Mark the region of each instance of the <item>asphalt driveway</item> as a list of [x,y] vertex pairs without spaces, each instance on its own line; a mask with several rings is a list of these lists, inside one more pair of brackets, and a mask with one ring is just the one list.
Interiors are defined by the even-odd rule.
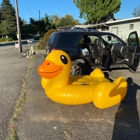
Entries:
[[[21,58],[19,54],[14,52],[14,48],[10,47],[0,48],[0,65],[1,63],[0,72],[0,139],[4,140],[5,139],[14,132],[14,138],[21,140],[135,140],[133,139],[140,140],[140,125],[139,121],[140,111],[140,74],[134,74],[126,70],[115,70],[107,73],[112,80],[119,76],[123,76],[127,79],[128,83],[128,90],[126,98],[119,104],[110,108],[101,110],[97,108],[91,103],[83,105],[79,105],[75,106],[58,104],[50,100],[46,95],[40,84],[41,77],[38,75],[37,70],[38,66],[42,63],[44,57],[42,53],[36,54],[31,58]],[[21,105],[20,111],[16,112],[16,105]],[[11,120],[13,117],[16,113],[16,120],[11,123]],[[17,103],[22,100],[22,105]],[[14,131],[11,129],[11,124]],[[24,98],[20,95],[26,96]],[[24,102],[22,99],[26,99]]]
[[127,70],[115,70],[107,73],[111,79],[115,79],[119,76],[123,76],[127,79],[128,83],[128,90],[126,98],[119,104],[113,107],[106,109],[101,110],[95,107],[92,103],[83,105],[73,106],[64,105],[56,103],[47,98],[44,91],[40,85],[40,81],[41,77],[38,75],[37,70],[38,66],[42,63],[42,55],[35,55],[35,58],[31,73],[27,83],[27,99],[25,103],[24,109],[22,111],[18,121],[17,134],[20,140],[24,139],[33,140],[93,140],[129,140],[140,139],[139,115],[140,111],[140,88],[139,84],[140,78],[139,80],[140,75],[131,73]]

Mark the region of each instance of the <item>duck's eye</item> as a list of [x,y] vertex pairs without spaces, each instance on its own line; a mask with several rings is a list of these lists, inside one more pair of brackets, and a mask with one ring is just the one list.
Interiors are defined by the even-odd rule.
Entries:
[[68,59],[65,57],[67,56],[61,55],[60,58],[63,63],[66,64],[68,63]]

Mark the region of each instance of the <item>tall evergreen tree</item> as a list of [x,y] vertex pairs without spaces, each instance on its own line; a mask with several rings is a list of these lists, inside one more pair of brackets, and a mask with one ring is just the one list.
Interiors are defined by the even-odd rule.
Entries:
[[16,34],[16,18],[15,11],[12,5],[11,5],[9,0],[3,0],[1,6],[0,10],[1,16],[1,21],[0,26],[1,34],[4,36],[12,36]]
[[73,0],[74,4],[79,8],[80,12],[80,17],[83,18],[89,22],[95,23],[99,23],[101,19],[107,16],[108,15],[109,15],[113,14],[119,11],[121,3],[121,0]]

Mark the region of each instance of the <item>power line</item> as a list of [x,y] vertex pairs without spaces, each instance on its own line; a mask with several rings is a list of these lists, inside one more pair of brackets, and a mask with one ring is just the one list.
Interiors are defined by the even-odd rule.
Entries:
[[32,16],[32,17],[36,17],[34,15],[27,4],[23,3],[23,1],[21,0],[21,1],[27,10]]
[[27,3],[27,1],[25,0],[25,2],[27,6],[31,12],[34,17],[35,17]]
[[[38,0],[40,1],[47,4],[48,5],[56,9],[65,13],[69,13],[68,12],[60,9],[56,7],[45,2],[46,1]],[[79,16],[77,15],[73,15],[75,16],[79,18]]]
[[[26,19],[24,16],[24,15],[21,11],[20,9],[19,11],[24,19]],[[20,7],[24,13],[25,13],[25,12],[22,7],[20,3],[19,2]]]

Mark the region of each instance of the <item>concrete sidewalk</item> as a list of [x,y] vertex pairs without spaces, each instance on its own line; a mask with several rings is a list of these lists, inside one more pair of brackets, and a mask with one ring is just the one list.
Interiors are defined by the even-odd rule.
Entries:
[[[18,122],[16,126],[17,136],[19,140],[122,140],[126,139],[129,140],[140,139],[139,115],[140,109],[140,94],[140,86],[135,84],[136,85],[131,85],[131,80],[129,84],[128,94],[123,102],[113,107],[106,109],[102,110],[95,107],[92,103],[84,105],[72,106],[64,105],[56,103],[47,98],[44,91],[40,84],[40,80],[42,78],[38,75],[37,70],[38,66],[42,63],[43,57],[42,53],[35,56],[30,75],[27,81],[27,87],[26,100],[23,109],[18,117]],[[126,74],[126,70],[120,71],[122,72],[116,71],[108,74],[112,77],[115,75],[115,78],[122,74]],[[127,70],[126,78],[131,77],[137,79],[132,82],[138,82],[137,76],[131,73]]]

